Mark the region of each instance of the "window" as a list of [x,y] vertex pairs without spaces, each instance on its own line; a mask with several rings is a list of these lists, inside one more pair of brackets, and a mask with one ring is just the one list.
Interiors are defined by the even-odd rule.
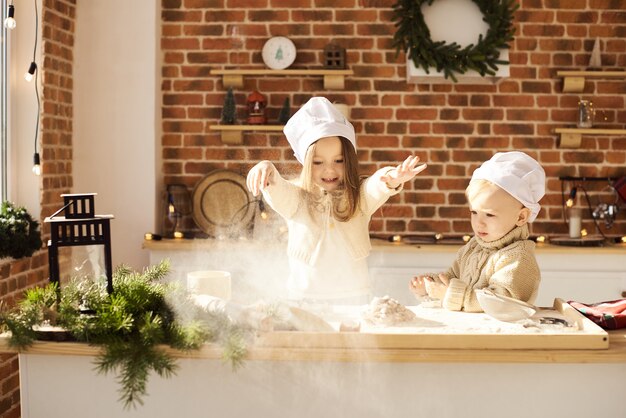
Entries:
[[8,165],[8,92],[8,63],[7,63],[9,44],[8,39],[8,29],[4,27],[4,22],[7,12],[7,0],[0,0],[0,23],[1,27],[0,48],[0,201],[7,200],[8,187],[7,183],[8,173],[7,165]]

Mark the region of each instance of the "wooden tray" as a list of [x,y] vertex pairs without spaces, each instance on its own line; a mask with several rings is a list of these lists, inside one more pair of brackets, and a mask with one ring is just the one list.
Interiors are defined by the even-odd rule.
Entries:
[[[561,317],[576,325],[576,329],[568,328],[560,332],[557,328],[548,331],[540,330],[536,332],[514,332],[516,326],[523,327],[518,323],[514,324],[504,323],[489,317],[483,313],[450,312],[450,315],[462,315],[473,322],[471,331],[465,330],[456,331],[447,329],[443,326],[430,325],[426,327],[411,326],[384,328],[362,328],[361,332],[330,332],[320,333],[289,331],[280,331],[264,333],[258,336],[253,347],[274,348],[307,349],[437,349],[546,349],[572,350],[607,349],[609,345],[608,333],[560,299],[555,299],[553,308],[542,308],[533,318],[548,316]],[[436,322],[426,317],[425,321]]]

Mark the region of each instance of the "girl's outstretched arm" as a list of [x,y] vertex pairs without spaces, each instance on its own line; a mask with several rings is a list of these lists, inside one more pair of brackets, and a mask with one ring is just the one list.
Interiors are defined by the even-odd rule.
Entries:
[[412,179],[427,167],[426,163],[416,166],[419,161],[419,157],[415,156],[409,156],[399,165],[382,176],[381,175],[381,180],[387,183],[388,187],[393,189],[398,187],[402,184]]
[[248,173],[246,183],[249,190],[256,198],[266,187],[273,183],[273,177],[276,170],[275,166],[269,161],[265,160],[256,164]]

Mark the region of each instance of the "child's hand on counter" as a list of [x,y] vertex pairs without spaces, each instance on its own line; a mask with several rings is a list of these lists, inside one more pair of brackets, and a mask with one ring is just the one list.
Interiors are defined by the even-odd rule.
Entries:
[[443,300],[447,291],[449,283],[449,279],[443,274],[439,274],[439,278],[440,279],[436,280],[430,277],[425,277],[425,288],[429,296],[436,299]]
[[409,290],[414,294],[416,298],[420,298],[427,295],[427,292],[425,286],[425,279],[429,276],[425,276],[417,276],[413,277],[409,283]]

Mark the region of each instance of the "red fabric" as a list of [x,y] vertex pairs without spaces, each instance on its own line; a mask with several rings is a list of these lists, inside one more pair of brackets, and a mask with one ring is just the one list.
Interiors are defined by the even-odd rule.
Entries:
[[626,328],[626,298],[612,301],[602,302],[591,304],[584,304],[579,302],[571,301],[568,302],[569,304],[595,323],[604,329],[611,330],[623,328]]

